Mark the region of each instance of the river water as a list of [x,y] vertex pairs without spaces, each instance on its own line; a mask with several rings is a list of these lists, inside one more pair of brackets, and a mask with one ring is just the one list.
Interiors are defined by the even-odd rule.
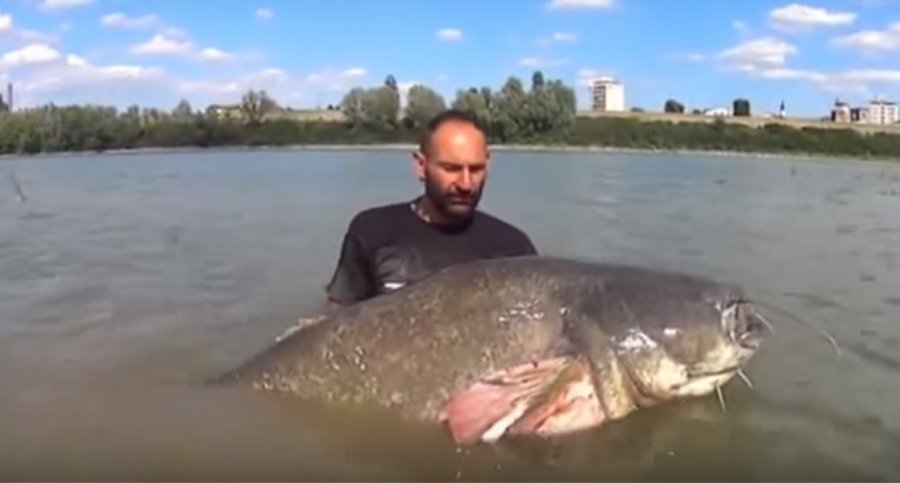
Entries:
[[[786,310],[810,324],[805,326],[785,316],[770,316],[777,330],[747,371],[754,387],[733,380],[725,389],[726,412],[713,396],[645,411],[601,429],[558,442],[455,449],[437,428],[400,425],[389,418],[344,414],[202,385],[205,379],[227,369],[266,346],[300,316],[318,309],[343,231],[353,213],[370,205],[412,198],[419,190],[405,152],[234,151],[8,159],[0,163],[0,442],[0,478],[21,480],[202,479],[453,480],[641,479],[668,480],[897,480],[900,470],[900,167],[886,164],[701,156],[497,153],[483,207],[527,230],[543,253],[632,263],[686,271],[744,285],[753,297]],[[818,330],[827,330],[841,345],[837,352]],[[12,180],[16,180],[27,198],[20,202]]]

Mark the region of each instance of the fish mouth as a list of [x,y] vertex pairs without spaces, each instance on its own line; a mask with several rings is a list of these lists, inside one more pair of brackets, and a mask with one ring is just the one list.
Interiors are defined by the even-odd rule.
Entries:
[[687,376],[691,379],[695,379],[725,375],[733,375],[743,368],[741,365],[736,364],[720,369],[715,370],[699,371],[688,371]]
[[590,369],[590,364],[577,357],[561,356],[520,365],[485,377],[465,389],[450,400],[443,411],[442,418],[447,425],[454,440],[458,443],[492,442],[506,436],[527,435],[539,435],[546,436],[563,434],[599,426],[607,419],[599,400]]

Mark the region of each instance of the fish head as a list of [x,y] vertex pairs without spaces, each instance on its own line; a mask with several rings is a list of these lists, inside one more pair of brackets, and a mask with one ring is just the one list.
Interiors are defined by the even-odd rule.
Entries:
[[766,322],[743,296],[740,289],[715,285],[677,296],[661,297],[654,303],[637,304],[622,317],[630,323],[622,324],[610,340],[618,360],[641,395],[651,404],[665,400],[710,394],[730,380],[754,357],[765,338]]

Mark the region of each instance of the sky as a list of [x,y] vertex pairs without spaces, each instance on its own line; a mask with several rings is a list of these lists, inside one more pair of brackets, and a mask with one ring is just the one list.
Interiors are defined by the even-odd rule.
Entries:
[[860,106],[877,96],[900,101],[900,0],[812,0],[805,2],[758,0],[407,0],[398,2],[367,0],[0,0],[0,83],[14,82],[16,108],[44,104],[102,104],[123,107],[133,104],[170,110],[183,98],[199,109],[213,103],[236,103],[247,89],[265,89],[280,105],[309,109],[337,102],[353,86],[377,86],[392,74],[403,90],[415,83],[430,85],[451,102],[458,88],[476,86],[499,88],[511,74],[529,82],[535,68],[576,88],[580,108],[589,106],[589,81],[605,75],[624,83],[627,106],[659,111],[670,97],[692,108],[729,107],[737,96],[750,99],[754,112],[776,112],[783,99],[788,115],[825,117],[837,98]]

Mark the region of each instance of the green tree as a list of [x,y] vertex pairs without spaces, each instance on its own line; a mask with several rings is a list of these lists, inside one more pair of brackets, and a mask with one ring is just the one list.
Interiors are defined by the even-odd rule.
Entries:
[[266,115],[277,109],[277,103],[263,90],[256,91],[251,89],[244,94],[242,98],[240,107],[246,123],[253,125],[258,125],[263,121]]
[[406,116],[410,126],[415,127],[419,127],[427,123],[429,119],[446,109],[446,104],[442,96],[432,89],[424,85],[416,84],[409,88],[407,95]]
[[685,108],[683,104],[673,99],[668,99],[664,105],[664,112],[669,113],[679,113],[679,114],[683,113]]
[[356,125],[364,123],[366,119],[363,107],[365,98],[367,93],[362,87],[354,87],[345,94],[341,102],[340,106],[346,120],[350,125]]
[[750,102],[746,99],[742,98],[738,98],[733,101],[733,115],[738,116],[749,117],[751,114]]
[[172,115],[175,119],[182,121],[188,120],[192,118],[193,112],[190,103],[186,99],[182,99],[173,110]]

